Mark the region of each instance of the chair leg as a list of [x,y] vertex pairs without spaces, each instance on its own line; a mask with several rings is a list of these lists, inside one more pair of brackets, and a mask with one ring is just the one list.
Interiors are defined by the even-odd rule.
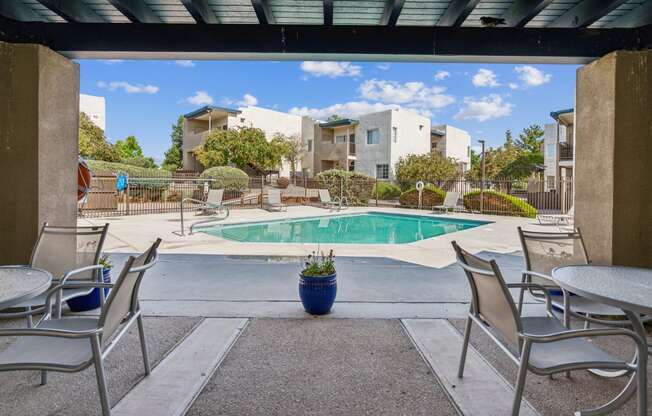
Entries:
[[43,370],[41,372],[41,385],[46,385],[47,383],[47,371]]
[[638,355],[637,382],[638,414],[641,416],[647,415],[647,364],[648,358],[644,351],[643,353]]
[[144,327],[142,319],[142,315],[139,315],[137,319],[140,340],[143,358],[145,370],[146,375],[150,375],[151,371],[148,355],[148,351],[146,341],[144,330]]
[[111,412],[109,403],[108,394],[104,373],[101,351],[98,336],[93,336],[91,340],[97,382],[101,405],[102,411],[102,416],[110,416]]
[[[525,288],[521,287],[519,293],[518,308],[517,308],[519,315],[522,313],[522,309],[524,300]],[[527,277],[527,275],[523,274],[522,277],[521,283],[526,283]]]
[[27,307],[27,310],[28,314],[26,318],[27,322],[27,328],[32,328],[33,326],[33,318],[31,312],[32,311],[31,307]]
[[518,416],[520,412],[521,402],[525,384],[528,366],[530,351],[530,342],[525,341],[520,358],[520,362],[518,374],[516,383],[515,394],[512,411],[512,416]]
[[458,378],[463,378],[464,369],[465,365],[465,361],[469,342],[473,320],[469,317],[466,322],[462,349],[460,361],[458,371]]

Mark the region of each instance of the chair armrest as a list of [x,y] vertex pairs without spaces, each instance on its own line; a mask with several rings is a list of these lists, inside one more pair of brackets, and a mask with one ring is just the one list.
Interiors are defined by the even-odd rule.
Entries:
[[522,270],[521,273],[525,275],[528,275],[543,278],[554,282],[553,278],[550,276],[545,274],[532,271],[528,270]]
[[634,332],[630,330],[622,328],[597,328],[593,329],[579,329],[541,335],[523,333],[519,333],[519,337],[534,343],[546,343],[559,341],[576,338],[611,336],[625,336],[630,338],[635,341],[639,349],[639,353],[643,352],[647,355],[647,342]]
[[542,291],[544,295],[546,302],[546,308],[548,313],[552,315],[552,309],[551,296],[549,292],[549,289],[541,285],[534,283],[527,283],[521,282],[523,283],[509,283],[505,285],[509,288],[520,288],[532,290],[533,289]]
[[80,268],[76,269],[66,272],[58,282],[61,284],[65,284],[67,279],[74,275],[89,271],[96,270],[103,270],[103,266],[98,264],[99,265],[93,265]]
[[11,329],[0,329],[0,337],[17,336],[42,336],[47,337],[70,338],[76,339],[83,338],[89,338],[93,336],[101,334],[103,332],[103,328],[96,328],[91,330],[81,331],[64,330],[56,329],[34,328],[15,328]]

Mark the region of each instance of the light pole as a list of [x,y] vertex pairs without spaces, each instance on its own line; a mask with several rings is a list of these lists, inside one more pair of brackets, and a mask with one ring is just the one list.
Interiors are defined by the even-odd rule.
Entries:
[[483,213],[484,192],[485,180],[485,140],[478,140],[482,147],[481,151],[481,155],[482,159],[481,160],[482,165],[481,168],[481,182],[480,205],[480,213]]

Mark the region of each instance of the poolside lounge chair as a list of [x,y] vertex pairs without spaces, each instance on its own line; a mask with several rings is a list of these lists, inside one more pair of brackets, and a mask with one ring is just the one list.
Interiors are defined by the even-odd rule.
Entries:
[[[620,328],[609,328],[574,330],[568,329],[552,314],[551,303],[547,289],[534,283],[520,283],[506,284],[495,260],[487,261],[465,251],[453,242],[459,264],[464,271],[471,289],[472,299],[466,323],[458,372],[458,377],[462,379],[472,324],[477,324],[519,367],[511,416],[517,416],[520,411],[521,401],[528,371],[538,375],[548,375],[575,370],[584,370],[595,369],[633,371],[631,382],[637,382],[639,415],[645,415],[647,411],[647,342],[631,330]],[[510,288],[536,289],[546,296],[546,316],[521,317],[509,291]],[[639,360],[635,363],[631,363],[603,350],[586,338],[621,336],[630,338],[636,346]],[[623,392],[627,391],[630,386],[626,386]]]
[[454,211],[458,208],[458,202],[460,194],[457,192],[450,191],[446,193],[446,194],[442,205],[434,206],[433,211],[437,210],[442,211],[447,214],[450,208]]
[[282,203],[281,195],[281,191],[278,189],[269,189],[267,193],[267,200],[266,209],[269,211],[287,211],[287,205]]
[[348,208],[348,201],[346,197],[341,197],[343,198],[337,197],[331,199],[330,193],[328,189],[319,189],[318,192],[321,205],[323,208],[334,209],[342,210]]
[[537,219],[540,224],[548,224],[559,225],[563,223],[570,226],[574,223],[574,206],[572,206],[567,212],[566,214],[543,214],[537,215]]
[[94,364],[99,393],[102,415],[107,416],[111,414],[104,370],[104,359],[124,334],[137,322],[145,371],[149,376],[150,368],[141,312],[137,295],[146,270],[156,264],[157,250],[161,240],[158,240],[144,253],[137,257],[130,256],[114,284],[93,282],[75,283],[75,287],[88,288],[112,288],[99,317],[88,316],[83,318],[52,318],[51,309],[51,299],[62,286],[58,286],[48,291],[45,314],[35,328],[11,329],[0,329],[0,337],[17,337],[19,338],[0,353],[0,371],[41,370],[41,384],[47,384],[47,371],[66,372],[80,372]]
[[220,211],[222,208],[224,189],[210,189],[208,193],[207,197],[205,201],[199,201],[198,213],[205,215],[213,215]]

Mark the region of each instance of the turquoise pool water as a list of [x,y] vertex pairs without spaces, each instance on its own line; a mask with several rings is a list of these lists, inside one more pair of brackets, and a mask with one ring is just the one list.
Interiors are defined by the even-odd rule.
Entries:
[[450,219],[441,217],[378,213],[372,213],[338,215],[334,216],[305,218],[207,227],[200,230],[206,233],[231,240],[243,242],[286,243],[339,243],[362,244],[397,244],[408,243],[483,225],[489,222],[468,220]]

